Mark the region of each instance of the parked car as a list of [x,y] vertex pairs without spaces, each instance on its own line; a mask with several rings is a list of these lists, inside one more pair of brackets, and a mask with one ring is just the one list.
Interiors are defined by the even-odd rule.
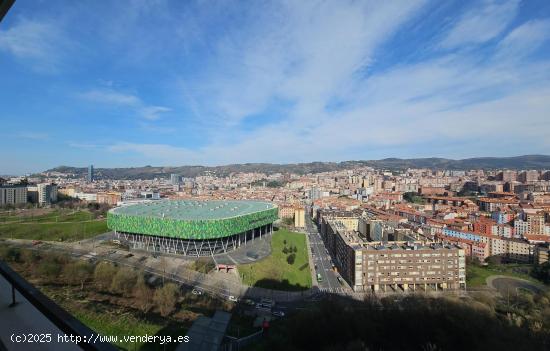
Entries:
[[268,298],[261,298],[260,303],[262,303],[262,304],[270,306],[270,307],[274,305],[274,301],[272,299]]
[[228,298],[228,300],[234,302],[238,302],[238,298],[232,295],[229,295]]
[[269,311],[271,310],[271,305],[266,304],[262,303],[258,303],[257,305],[256,303],[256,309],[264,310]]
[[285,315],[284,311],[278,310],[273,310],[272,313],[275,316],[280,317],[284,317]]
[[192,294],[197,295],[201,295],[204,293],[200,290],[195,288],[195,289],[192,290]]

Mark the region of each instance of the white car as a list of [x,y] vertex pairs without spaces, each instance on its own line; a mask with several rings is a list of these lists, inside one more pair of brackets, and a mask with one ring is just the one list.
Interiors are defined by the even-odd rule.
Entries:
[[238,301],[237,297],[233,296],[234,295],[229,295],[228,298],[228,300],[234,302],[238,302]]
[[192,292],[192,294],[197,295],[202,295],[203,293],[201,290],[197,289],[193,289]]
[[280,317],[284,317],[285,315],[285,313],[283,311],[279,310],[276,310],[272,311],[272,314],[275,316]]

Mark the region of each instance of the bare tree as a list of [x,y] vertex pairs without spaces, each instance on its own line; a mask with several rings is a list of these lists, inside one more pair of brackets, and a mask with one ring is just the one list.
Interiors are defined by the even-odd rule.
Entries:
[[69,263],[65,266],[63,270],[63,274],[67,282],[72,285],[79,284],[81,285],[81,290],[83,290],[84,284],[91,276],[93,271],[93,267],[88,263],[84,261],[73,262]]
[[151,309],[154,304],[153,297],[153,290],[148,286],[146,282],[143,274],[139,274],[137,280],[135,288],[135,295],[137,307],[142,311],[146,313]]
[[157,305],[162,316],[167,316],[174,311],[178,300],[179,295],[179,291],[178,286],[172,283],[169,283],[156,290],[154,296],[154,300]]
[[117,272],[117,268],[110,263],[106,262],[100,262],[96,267],[94,273],[94,281],[97,288],[101,291],[106,291],[110,288],[112,284],[113,278]]
[[137,275],[135,271],[129,268],[124,267],[124,268],[119,269],[112,279],[111,290],[112,292],[121,294],[124,296],[130,296],[136,285]]

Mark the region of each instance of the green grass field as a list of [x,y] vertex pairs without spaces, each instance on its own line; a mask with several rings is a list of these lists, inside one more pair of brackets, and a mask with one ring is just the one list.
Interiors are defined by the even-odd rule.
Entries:
[[531,265],[527,264],[507,264],[483,266],[479,266],[472,264],[468,264],[466,273],[467,285],[469,287],[477,287],[486,285],[486,280],[489,276],[496,275],[515,277],[539,283],[541,282],[524,272],[531,270]]
[[[243,279],[244,283],[250,286],[254,286],[279,290],[296,291],[307,289],[311,287],[311,275],[308,260],[308,256],[306,244],[306,239],[304,234],[290,232],[284,229],[280,229],[272,235],[271,247],[272,245],[272,254],[264,259],[251,264],[239,265],[238,270]],[[286,247],[297,247],[295,262],[290,265],[287,261],[288,254],[283,254],[284,243],[286,240]]]
[[55,210],[49,213],[37,216],[17,215],[4,215],[0,220],[0,238],[9,238],[54,241],[75,241],[91,237],[108,231],[106,220],[94,220],[90,212],[86,210],[75,211],[59,210]]

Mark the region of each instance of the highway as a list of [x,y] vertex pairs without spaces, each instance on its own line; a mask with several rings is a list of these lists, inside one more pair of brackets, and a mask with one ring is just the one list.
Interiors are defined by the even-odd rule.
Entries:
[[316,266],[315,271],[315,275],[320,274],[322,278],[322,281],[318,283],[320,291],[334,293],[341,293],[346,291],[346,288],[338,282],[337,275],[332,268],[332,263],[331,258],[327,251],[316,226],[308,214],[306,214],[305,225],[306,223],[306,231],[309,238],[310,247],[309,249],[313,254],[313,261]]

